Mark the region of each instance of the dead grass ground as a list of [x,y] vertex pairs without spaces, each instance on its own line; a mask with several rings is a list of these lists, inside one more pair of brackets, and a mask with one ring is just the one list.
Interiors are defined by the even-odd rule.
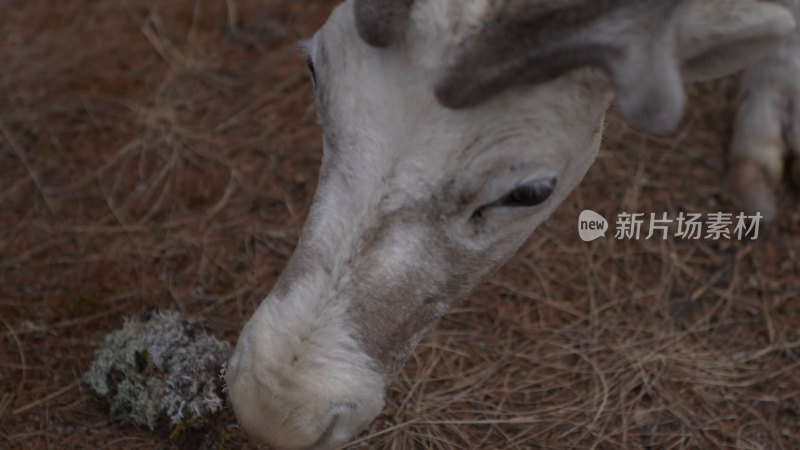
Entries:
[[[170,448],[188,445],[159,432],[112,423],[103,405],[78,380],[105,334],[149,305],[183,310],[205,320],[217,335],[233,343],[242,324],[274,283],[295,244],[315,187],[321,143],[303,60],[296,55],[295,42],[320,26],[337,0],[117,1],[6,0],[0,4],[0,401],[0,448]],[[591,208],[611,218],[621,211],[676,212],[735,211],[720,189],[731,108],[732,80],[694,88],[694,102],[678,134],[659,140],[635,134],[612,117],[602,153],[586,179],[546,225],[537,230],[513,260],[428,334],[391,390],[385,411],[355,448],[797,448],[800,443],[800,214],[796,196],[786,195],[780,220],[758,242],[579,240],[574,226],[581,209]],[[236,432],[229,448],[255,446]]]

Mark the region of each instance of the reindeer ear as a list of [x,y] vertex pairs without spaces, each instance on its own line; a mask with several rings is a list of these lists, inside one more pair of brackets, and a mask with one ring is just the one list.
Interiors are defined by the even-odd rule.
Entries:
[[437,97],[443,105],[455,108],[467,107],[481,103],[506,88],[525,83],[543,83],[573,69],[586,66],[600,67],[609,74],[617,94],[617,101],[624,117],[636,128],[651,133],[663,132],[675,125],[680,118],[685,101],[679,63],[676,57],[677,31],[687,0],[562,0],[542,2],[527,0],[506,0],[495,17],[481,29],[464,40],[454,51],[450,66],[436,87]]
[[373,46],[380,47],[387,47],[402,38],[408,23],[411,8],[415,0],[355,0],[355,11],[356,23],[359,34],[364,41]]
[[679,29],[679,51],[682,61],[682,72],[687,81],[699,81],[721,77],[745,68],[768,55],[789,35],[795,26],[795,21],[791,12],[778,4],[748,0],[736,0],[718,1],[706,0],[694,2],[685,13]]

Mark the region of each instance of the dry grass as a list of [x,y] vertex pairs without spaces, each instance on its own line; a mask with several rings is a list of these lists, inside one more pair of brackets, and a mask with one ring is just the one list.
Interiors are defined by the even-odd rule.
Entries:
[[[91,1],[8,0],[0,8],[0,294],[0,448],[167,448],[185,445],[161,433],[112,423],[103,405],[78,381],[103,335],[149,305],[180,309],[205,320],[218,336],[233,342],[242,324],[274,283],[296,242],[315,187],[321,143],[303,62],[296,54],[295,40],[311,35],[337,1],[250,0],[162,2],[147,0]],[[796,448],[800,440],[800,213],[796,198],[786,194],[781,218],[758,242],[579,240],[574,228],[579,211],[589,207],[611,218],[621,211],[662,212],[735,211],[720,189],[731,108],[732,80],[695,88],[693,106],[679,133],[661,140],[639,136],[612,117],[603,151],[582,185],[499,273],[441,321],[425,339],[392,388],[384,413],[354,447],[381,448]],[[236,432],[230,447],[255,446]]]

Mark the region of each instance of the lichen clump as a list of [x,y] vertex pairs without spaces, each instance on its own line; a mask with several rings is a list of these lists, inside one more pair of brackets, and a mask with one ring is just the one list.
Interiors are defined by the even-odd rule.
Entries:
[[223,405],[222,382],[219,376],[220,370],[230,351],[228,343],[218,340],[195,321],[184,317],[174,311],[155,311],[146,311],[140,320],[127,320],[122,328],[111,333],[106,338],[104,344],[96,353],[90,369],[84,378],[96,393],[108,400],[112,417],[124,423],[131,422],[146,426],[154,430],[160,418],[166,417],[173,427],[179,424],[202,422],[204,418],[219,411]]

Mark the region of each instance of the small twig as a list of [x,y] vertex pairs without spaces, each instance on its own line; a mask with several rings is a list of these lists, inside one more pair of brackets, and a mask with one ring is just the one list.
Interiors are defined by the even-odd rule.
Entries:
[[[55,334],[53,330],[81,325],[118,313],[128,307],[127,303],[123,302],[115,306],[94,314],[79,318],[64,321],[53,324],[46,327],[39,327],[26,330],[21,330],[17,331],[17,335],[21,335],[39,332]],[[115,296],[108,299],[109,304],[118,301],[141,295],[141,291],[134,291]],[[1,339],[12,335],[12,332],[0,336]]]
[[55,215],[54,210],[46,193],[46,191],[38,176],[29,163],[24,153],[11,138],[2,125],[0,125],[0,132],[8,143],[12,150],[23,166],[39,192],[47,208],[51,214]]
[[220,211],[223,209],[230,200],[236,190],[237,185],[236,181],[238,178],[235,169],[231,169],[228,182],[222,195],[218,202],[208,211],[203,219],[206,223]]
[[169,292],[172,300],[178,311],[185,314],[185,309],[183,303],[180,298],[174,291],[170,286],[170,288]]
[[27,368],[25,356],[23,348],[19,339],[17,335],[14,331],[10,324],[5,321],[1,316],[0,321],[7,327],[11,336],[15,342],[19,350],[20,357],[22,368],[22,376],[20,382],[18,386],[16,397],[19,398],[21,394],[24,384],[26,380]]
[[156,13],[152,13],[150,19],[150,24],[152,28],[146,23],[140,26],[140,30],[157,53],[171,66],[185,66],[186,60],[183,55],[170,45],[167,44],[161,37],[158,32],[158,22],[160,22]]
[[474,425],[483,425],[490,424],[494,425],[503,424],[529,424],[546,422],[547,420],[539,416],[523,416],[519,417],[513,417],[497,419],[464,419],[442,420],[432,420],[428,421],[422,420],[416,422],[422,424],[451,424]]
[[392,426],[376,432],[360,438],[349,442],[345,445],[338,448],[347,448],[359,443],[367,441],[374,438],[394,431],[419,422],[419,419],[413,419],[408,421]]
[[98,134],[102,133],[102,130],[100,126],[98,121],[97,121],[87,105],[84,96],[81,95],[79,98],[82,106],[96,131],[98,132]]
[[79,384],[79,380],[74,380],[73,382],[57,391],[50,394],[44,397],[27,404],[12,411],[12,414],[16,415],[22,413],[39,405],[55,398],[63,394]]
[[143,145],[141,138],[135,138],[121,147],[121,148],[110,157],[99,167],[91,174],[79,180],[61,188],[62,193],[76,190],[84,187],[89,184],[93,183],[102,177],[104,173],[116,164],[125,159],[130,153]]
[[572,315],[588,321],[589,317],[585,314],[577,310],[564,302],[548,301],[535,294],[532,292],[498,280],[491,280],[489,283],[494,286],[502,288],[508,291],[521,296],[541,303],[554,308],[558,310]]
[[712,287],[717,284],[722,277],[724,275],[733,268],[735,263],[739,261],[751,251],[753,244],[751,243],[742,247],[737,251],[732,260],[725,263],[721,266],[700,286],[692,292],[686,300],[677,304],[672,308],[671,315],[673,317],[679,316],[696,302]]
[[13,398],[13,394],[7,393],[3,393],[0,397],[0,417],[2,417],[4,413],[7,408],[11,403]]
[[198,25],[200,20],[201,8],[201,0],[196,0],[193,8],[191,25],[189,31],[187,35],[187,41],[194,44],[197,38]]
[[235,0],[226,0],[227,9],[228,15],[227,13],[228,25],[231,33],[237,33],[238,15],[238,9]]
[[692,303],[695,302],[722,278],[722,276],[728,272],[732,267],[733,263],[729,261],[724,264],[719,268],[698,288],[690,295],[687,301]]

